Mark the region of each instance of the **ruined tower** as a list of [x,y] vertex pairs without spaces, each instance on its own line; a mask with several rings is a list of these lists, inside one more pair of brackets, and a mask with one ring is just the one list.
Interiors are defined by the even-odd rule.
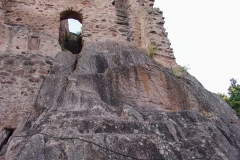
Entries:
[[38,1],[19,0],[15,1],[1,0],[0,4],[1,14],[1,26],[0,51],[15,54],[21,54],[22,52],[26,52],[32,54],[36,53],[53,57],[60,51],[59,38],[59,29],[61,21],[67,19],[72,18],[77,20],[82,23],[82,34],[84,45],[88,45],[88,42],[103,42],[109,40],[120,41],[134,45],[147,51],[152,46],[156,47],[155,60],[168,66],[176,62],[167,36],[167,34],[163,26],[164,22],[164,18],[161,11],[157,8],[153,8],[154,1],[150,0],[116,0],[114,6],[110,0],[104,0],[100,2],[95,0],[79,0],[81,1],[71,0],[66,1],[64,0]]
[[[161,160],[166,159],[226,159],[237,160],[240,156],[240,125],[239,120],[228,104],[223,101],[216,95],[208,91],[193,77],[184,70],[178,70],[174,73],[174,67],[178,68],[167,34],[164,28],[164,17],[159,9],[153,7],[155,0],[11,0],[0,0],[0,160],[53,160],[88,160],[92,159],[109,160],[116,159],[120,160],[135,159]],[[62,51],[61,45],[65,42],[68,31],[67,18],[77,19],[82,24],[81,45],[80,53],[74,54],[68,51]]]

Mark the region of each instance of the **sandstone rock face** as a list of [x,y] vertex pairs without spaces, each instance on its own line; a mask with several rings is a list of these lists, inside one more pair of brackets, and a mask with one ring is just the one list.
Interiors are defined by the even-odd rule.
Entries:
[[[55,57],[50,73],[46,78],[38,94],[34,107],[23,128],[19,128],[15,131],[2,151],[2,159],[9,160],[48,160],[53,159],[60,160],[70,160],[115,159],[121,160],[132,159],[150,160],[203,159],[211,159],[215,160],[224,159],[238,160],[240,156],[240,125],[239,120],[230,107],[216,95],[205,90],[203,86],[190,75],[180,78],[175,77],[170,70],[149,59],[143,52],[134,46],[112,41],[105,42],[94,42],[84,46],[80,55],[74,55],[69,52],[61,52]],[[0,135],[7,135],[3,131]]]

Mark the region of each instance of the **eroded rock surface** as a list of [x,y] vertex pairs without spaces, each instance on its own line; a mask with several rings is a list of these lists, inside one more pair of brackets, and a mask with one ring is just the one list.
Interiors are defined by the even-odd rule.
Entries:
[[92,43],[84,46],[80,55],[74,55],[68,52],[61,52],[56,57],[52,69],[42,85],[37,98],[33,114],[27,121],[21,132],[15,132],[8,144],[7,150],[3,155],[6,160],[24,160],[28,159],[35,160],[90,160],[101,159],[112,160],[143,159],[147,160],[206,159],[220,160],[225,159],[238,160],[240,156],[240,129],[239,120],[230,107],[216,95],[205,90],[203,86],[189,74],[179,79],[173,75],[172,71],[157,64],[151,60],[137,48],[110,41],[106,43]]

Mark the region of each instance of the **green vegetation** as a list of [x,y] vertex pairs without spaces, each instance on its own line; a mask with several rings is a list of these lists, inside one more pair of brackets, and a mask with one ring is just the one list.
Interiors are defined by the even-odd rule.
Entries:
[[65,91],[69,82],[68,76],[67,78],[66,76],[66,81],[65,84],[64,89]]
[[77,35],[77,41],[80,42],[82,41],[82,33],[80,31],[76,33]]
[[63,45],[59,45],[61,46],[61,50],[65,52],[66,51],[67,51],[66,47],[65,49]]
[[157,46],[153,45],[152,44],[149,48],[149,55],[148,53],[149,57],[149,58],[153,59],[155,54],[156,54],[157,48]]
[[240,86],[238,83],[237,85],[237,80],[236,80],[232,78],[233,79],[230,79],[231,84],[230,85],[228,89],[228,92],[229,96],[228,96],[224,94],[218,93],[219,96],[224,100],[233,108],[239,118],[240,116]]
[[65,36],[65,41],[69,41],[71,37],[71,34],[70,33],[66,33]]
[[172,69],[173,74],[178,78],[181,79],[185,72],[186,75],[188,75],[188,72],[187,72],[190,68],[187,66],[183,66],[183,67],[179,65],[179,66],[176,67]]
[[202,112],[206,117],[210,117],[211,115],[211,113],[207,111],[203,110]]

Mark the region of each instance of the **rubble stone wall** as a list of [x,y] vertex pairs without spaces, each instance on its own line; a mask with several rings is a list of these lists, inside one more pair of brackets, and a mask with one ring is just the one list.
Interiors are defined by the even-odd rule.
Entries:
[[[157,47],[154,59],[160,63],[167,67],[175,63],[175,61],[166,32],[163,26],[164,20],[161,11],[153,8],[153,0],[115,0],[115,5],[112,4],[110,0],[51,0],[0,0],[0,94],[0,107],[1,105],[0,119],[1,127],[7,126],[16,127],[29,115],[33,106],[39,90],[44,79],[48,74],[53,59],[61,50],[59,40],[64,38],[67,25],[66,19],[71,18],[77,19],[83,24],[82,29],[83,47],[89,45],[93,42],[99,41],[103,42],[109,40],[133,45],[138,48],[143,49],[148,53],[151,46]],[[61,30],[62,26],[65,29]]]
[[[116,28],[114,25],[115,8],[110,1],[106,0],[99,3],[99,1],[87,0],[75,1],[77,0],[70,0],[67,2],[64,0],[53,0],[49,1],[39,0],[32,1],[20,0],[15,1],[8,1],[5,12],[5,19],[4,23],[7,29],[5,30],[10,30],[13,28],[19,28],[18,33],[14,33],[14,35],[9,36],[9,41],[7,47],[5,44],[5,50],[11,49],[9,51],[17,54],[21,51],[25,51],[29,50],[29,39],[32,36],[40,38],[39,45],[39,49],[40,53],[45,54],[47,53],[50,56],[55,56],[60,50],[59,42],[59,38],[60,16],[62,12],[67,11],[73,11],[81,14],[83,26],[82,31],[83,31],[82,35],[85,41],[96,41],[109,38],[118,38],[116,31],[109,31],[108,27],[109,28]],[[23,37],[28,39],[23,40],[21,35],[23,30],[25,31]],[[21,40],[14,41],[15,39],[19,39],[19,35]],[[20,49],[16,49],[16,45],[18,45]],[[71,19],[73,15],[68,15]],[[21,44],[18,42],[21,41]]]
[[9,126],[12,128],[16,128],[23,123],[24,123],[28,116],[29,116],[34,104],[40,88],[44,80],[48,74],[51,67],[53,63],[53,59],[50,57],[45,57],[39,54],[31,55],[27,53],[23,53],[22,55],[1,55],[0,58],[0,108],[1,106],[0,113],[0,128]]
[[0,9],[2,9],[2,11],[5,7],[7,0],[0,0]]
[[78,20],[83,24],[82,29],[83,45],[87,45],[88,42],[112,40],[119,41],[124,41],[127,43],[133,43],[138,47],[146,50],[147,54],[150,47],[156,47],[156,52],[154,57],[156,61],[161,63],[168,67],[172,64],[175,64],[175,59],[173,55],[167,35],[163,26],[164,22],[164,19],[161,11],[153,7],[154,0],[115,0],[115,5],[112,4],[110,0],[97,1],[95,0],[82,0],[78,1],[74,0],[70,0],[67,2],[64,0],[36,0],[32,1],[28,0],[18,0],[14,1],[2,0],[0,2],[0,26],[1,24],[0,33],[0,52],[6,52],[16,54],[23,52],[39,53],[46,56],[46,55],[54,57],[61,49],[59,43],[59,39],[60,21],[69,18],[73,18]]
[[3,47],[7,45],[6,40],[7,39],[6,28],[4,24],[5,14],[5,2],[6,4],[5,0],[0,0],[0,51],[4,50],[5,48]]
[[150,52],[150,48],[154,48],[155,52],[154,59],[155,60],[159,63],[167,67],[169,67],[176,64],[175,57],[174,57],[172,48],[170,46],[171,44],[167,36],[167,33],[164,27],[164,23],[165,23],[163,15],[163,12],[161,11],[157,8],[153,8],[154,3],[150,0],[142,0],[140,1],[134,0],[130,1],[128,1],[127,8],[129,8],[131,25],[132,26],[131,31],[132,36],[136,44],[146,49],[148,53]]

